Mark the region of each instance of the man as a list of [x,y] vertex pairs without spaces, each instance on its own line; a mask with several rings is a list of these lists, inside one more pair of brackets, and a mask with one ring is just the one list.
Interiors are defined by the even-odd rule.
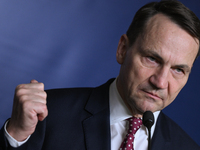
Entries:
[[[97,149],[99,150],[120,149],[123,141],[127,132],[126,126],[130,124],[125,120],[133,116],[136,118],[142,118],[145,111],[152,111],[154,114],[155,122],[152,128],[152,150],[175,150],[179,149],[184,150],[199,150],[200,148],[180,127],[160,111],[173,102],[176,97],[187,81],[194,62],[199,53],[200,29],[200,21],[189,9],[179,2],[175,1],[162,1],[148,4],[142,7],[136,14],[126,34],[122,35],[119,42],[116,55],[117,61],[121,66],[119,76],[96,88],[61,89],[44,91],[44,85],[33,79],[30,84],[21,84],[16,89],[12,115],[0,132],[0,145],[2,150],[11,149],[26,149],[30,150],[35,149],[51,150],[56,149],[85,150],[83,149],[92,150]],[[132,147],[135,150],[147,150],[148,144],[146,128],[142,125],[135,135]]]

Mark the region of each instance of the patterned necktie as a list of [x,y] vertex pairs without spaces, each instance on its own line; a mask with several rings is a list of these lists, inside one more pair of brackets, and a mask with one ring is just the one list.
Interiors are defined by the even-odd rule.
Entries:
[[138,118],[132,117],[127,119],[129,122],[129,128],[127,132],[127,134],[125,138],[120,147],[120,150],[134,150],[133,147],[133,143],[135,134],[139,128],[140,128],[142,124],[142,120]]

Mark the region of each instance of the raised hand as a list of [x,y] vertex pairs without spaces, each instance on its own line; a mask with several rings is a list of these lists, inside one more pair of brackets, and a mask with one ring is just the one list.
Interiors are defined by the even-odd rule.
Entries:
[[16,87],[14,99],[12,114],[11,118],[8,123],[7,128],[8,133],[15,139],[18,141],[22,141],[24,140],[35,131],[36,126],[38,122],[39,121],[43,121],[48,114],[46,103],[47,94],[44,90],[44,84],[39,82],[35,80],[30,80],[32,81],[28,84],[21,84]]

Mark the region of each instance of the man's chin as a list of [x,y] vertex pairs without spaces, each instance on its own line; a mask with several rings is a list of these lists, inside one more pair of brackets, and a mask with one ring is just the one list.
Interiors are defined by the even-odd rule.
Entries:
[[149,111],[153,112],[153,113],[159,110],[155,105],[155,104],[150,103],[146,103],[144,104],[141,106],[140,106],[138,110],[143,114],[144,112]]
[[143,115],[144,112],[149,111],[153,112],[153,113],[160,110],[159,107],[158,103],[155,102],[157,101],[148,99],[143,98],[143,100],[139,99],[137,101],[133,101],[137,103],[135,103],[130,104],[129,102],[129,106],[131,106],[131,113],[134,114]]

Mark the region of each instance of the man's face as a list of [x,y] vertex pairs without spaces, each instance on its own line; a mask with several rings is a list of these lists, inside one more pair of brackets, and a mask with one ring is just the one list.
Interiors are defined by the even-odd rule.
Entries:
[[132,46],[129,46],[128,39],[126,35],[122,36],[119,43],[116,57],[118,62],[121,66],[120,72],[117,81],[117,87],[120,94],[125,103],[134,115],[141,114],[146,111],[149,110],[153,112],[161,110],[170,104],[176,97],[187,81],[194,61],[198,51],[199,45],[199,41],[191,36],[184,30],[170,20],[165,16],[161,14],[157,14],[148,21],[146,29],[144,33],[140,35]]

